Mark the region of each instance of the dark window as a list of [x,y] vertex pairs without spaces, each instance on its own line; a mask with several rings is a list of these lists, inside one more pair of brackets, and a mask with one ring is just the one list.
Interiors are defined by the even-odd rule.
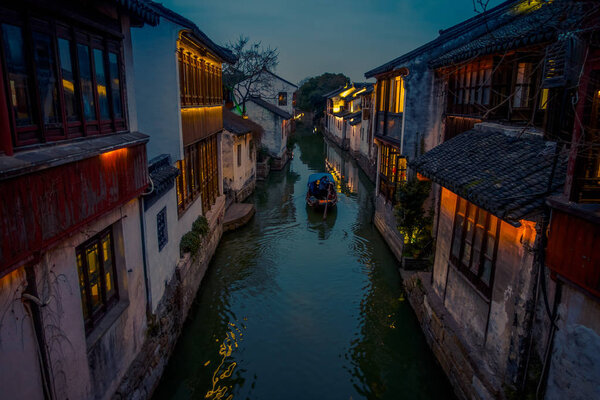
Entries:
[[84,320],[87,334],[91,331],[108,311],[118,301],[118,292],[116,276],[116,270],[114,254],[112,228],[107,229],[76,248],[77,264]]
[[278,95],[278,104],[281,106],[286,106],[287,104],[287,92],[279,92]]
[[399,151],[396,147],[388,145],[381,145],[379,180],[379,193],[383,195],[383,196],[394,205],[396,202],[397,187],[406,181],[406,169],[407,163],[406,158],[400,155]]
[[5,78],[8,85],[6,94],[11,105],[9,112],[12,126],[14,147],[99,133],[108,133],[126,130],[123,112],[122,80],[119,54],[120,42],[89,34],[63,25],[58,21],[44,21],[32,18],[29,22],[2,23],[0,32],[2,45],[0,57],[5,67]]
[[110,118],[110,114],[108,100],[107,85],[107,81],[104,62],[105,60],[104,52],[99,49],[94,49],[93,51],[95,71],[96,83],[96,91],[98,96],[98,100],[101,119],[106,120]]
[[157,232],[159,252],[164,248],[168,241],[168,232],[167,219],[166,206],[157,214]]
[[91,121],[96,120],[96,112],[91,71],[89,47],[82,44],[78,44],[77,47],[81,85],[83,94],[83,99],[84,115],[86,120]]
[[453,264],[485,295],[489,298],[491,294],[495,264],[496,253],[501,221],[496,217],[462,198],[458,197],[456,209],[450,259]]
[[59,38],[58,41],[60,65],[62,77],[62,82],[65,107],[65,112],[68,122],[79,121],[80,118],[78,102],[78,93],[76,93],[76,85],[71,53],[71,43],[67,39]]
[[253,158],[254,142],[253,140],[252,140],[249,141],[248,150],[248,157],[252,162]]
[[491,99],[492,75],[492,62],[490,58],[485,58],[461,67],[453,71],[449,77],[448,110],[450,113],[463,114],[481,114],[489,107]]
[[178,161],[178,167],[182,173],[177,178],[178,209],[180,216],[199,196],[202,198],[203,212],[206,213],[212,206],[219,195],[218,178],[218,163],[216,134],[206,138],[184,148],[184,160]]
[[2,28],[5,62],[7,73],[8,89],[16,125],[18,127],[33,125],[33,115],[30,96],[31,82],[31,77],[28,73],[24,49],[24,41],[21,27],[6,24],[2,24]]
[[241,144],[238,144],[237,147],[237,163],[238,167],[241,167],[242,163],[242,148]]

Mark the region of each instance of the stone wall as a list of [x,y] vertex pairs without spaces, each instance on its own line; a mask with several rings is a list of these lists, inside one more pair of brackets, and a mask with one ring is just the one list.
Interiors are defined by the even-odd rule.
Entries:
[[403,238],[396,228],[397,224],[393,206],[388,202],[387,202],[383,196],[377,195],[375,202],[375,208],[374,223],[398,261],[402,260],[403,244]]
[[173,275],[166,288],[162,299],[158,305],[155,313],[148,317],[148,324],[145,341],[137,357],[131,364],[114,395],[112,399],[146,399],[150,398],[158,383],[176,343],[191,306],[206,272],[210,261],[217,247],[223,232],[223,226],[225,198],[221,196],[206,216],[209,222],[210,232],[202,242],[201,248],[197,255],[186,254],[181,258]]
[[480,356],[482,351],[471,342],[467,341],[461,334],[462,328],[447,311],[444,306],[442,301],[431,287],[431,272],[411,272],[401,271],[407,296],[420,324],[426,340],[454,388],[455,394],[459,399],[479,399],[483,400],[501,398],[501,384],[486,367]]

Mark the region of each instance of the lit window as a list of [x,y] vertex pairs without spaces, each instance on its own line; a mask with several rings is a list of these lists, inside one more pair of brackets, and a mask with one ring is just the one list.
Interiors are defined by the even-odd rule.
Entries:
[[278,95],[278,104],[281,106],[286,106],[287,104],[287,92],[279,92]]
[[112,228],[107,229],[76,248],[76,255],[83,314],[87,334],[98,324],[101,319],[118,300],[118,293],[113,243]]
[[484,294],[490,297],[493,278],[497,245],[500,227],[500,220],[496,217],[462,198],[458,197],[455,216],[453,237],[450,258],[453,264]]

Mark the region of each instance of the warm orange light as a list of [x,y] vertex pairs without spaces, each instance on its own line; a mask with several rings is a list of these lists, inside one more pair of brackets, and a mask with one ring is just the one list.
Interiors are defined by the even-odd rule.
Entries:
[[353,94],[353,97],[355,97],[361,93],[365,92],[366,91],[366,87],[362,89]]
[[113,160],[117,158],[118,157],[126,155],[128,151],[128,148],[122,148],[115,150],[111,151],[101,154],[100,156],[103,161]]
[[522,245],[526,247],[532,248],[535,242],[536,238],[536,231],[535,227],[536,225],[533,221],[520,220],[521,225],[518,229],[517,237]]
[[355,88],[353,87],[350,88],[341,93],[340,96],[341,97],[343,98],[347,96],[355,90]]
[[68,91],[72,93],[74,92],[74,86],[73,82],[68,81],[68,80],[63,79],[62,81],[63,85],[63,88]]

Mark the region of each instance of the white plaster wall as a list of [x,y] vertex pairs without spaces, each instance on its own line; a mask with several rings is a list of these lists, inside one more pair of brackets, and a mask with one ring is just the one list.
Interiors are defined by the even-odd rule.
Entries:
[[[234,168],[234,189],[238,190],[242,189],[245,183],[253,176],[255,176],[255,161],[256,159],[255,150],[252,150],[252,160],[249,156],[250,148],[250,142],[252,139],[251,133],[243,136],[237,136],[235,141],[233,158],[234,162],[233,164]],[[241,145],[241,157],[242,165],[238,167],[237,159],[238,161],[238,144]]]
[[[166,284],[171,280],[180,257],[179,244],[181,237],[179,228],[178,230],[179,221],[177,211],[177,197],[175,185],[173,188],[166,193],[153,204],[144,214],[144,226],[146,249],[146,253],[151,302],[151,311],[154,313],[164,293]],[[164,247],[159,252],[157,228],[157,214],[166,206],[166,213],[168,241]]]
[[[265,74],[267,84],[261,87],[260,93],[260,97],[264,100],[278,107],[292,115],[294,115],[293,100],[293,94],[298,88],[270,74]],[[278,92],[287,92],[287,106],[279,105],[278,98]],[[236,95],[236,100],[241,103],[241,98],[237,92]],[[245,92],[242,87],[243,85],[239,86],[243,96]]]
[[[138,200],[134,199],[125,205],[90,223],[43,255],[40,263],[34,266],[39,296],[42,301],[48,303],[41,310],[56,396],[61,399],[106,399],[110,398],[130,364],[138,353],[145,337],[146,317],[146,304]],[[85,333],[76,261],[76,247],[109,226],[113,226],[113,235],[119,294],[119,301],[102,319],[97,327],[87,337]],[[31,329],[29,322],[22,319],[22,304],[12,303],[15,310],[4,315],[2,333],[2,347],[23,350],[18,355],[3,351],[0,366],[3,398],[37,398],[40,394],[39,375]],[[14,279],[4,281],[14,289],[25,286],[23,269],[11,275]],[[3,289],[2,300],[7,300]]]
[[559,314],[558,329],[555,333],[553,348],[546,392],[546,400],[569,399],[573,400],[596,399],[600,398],[600,301],[584,294],[583,292],[576,288],[568,285],[563,285],[561,303],[558,309]]
[[287,137],[285,133],[282,132],[282,118],[261,107],[250,101],[246,105],[246,109],[248,117],[263,127],[264,131],[261,140],[262,146],[266,147],[271,156],[281,158],[285,149]]
[[[232,190],[238,190],[242,189],[245,183],[253,176],[255,176],[256,164],[256,142],[252,151],[252,158],[249,157],[250,145],[252,138],[252,134],[241,135],[237,135],[224,131],[223,138],[223,172],[224,170],[223,179]],[[241,157],[242,165],[238,167],[238,145],[241,145]]]
[[132,28],[133,53],[136,79],[135,91],[131,90],[135,95],[138,110],[139,130],[143,133],[150,135],[150,140],[147,146],[148,159],[165,153],[171,155],[172,160],[181,160],[183,156],[180,110],[180,102],[176,47],[178,34],[182,27],[162,17],[159,25],[155,27]]
[[0,279],[0,355],[0,392],[3,398],[18,400],[43,399],[42,382],[38,360],[32,321],[27,315],[20,298],[26,285],[25,269],[21,268]]

